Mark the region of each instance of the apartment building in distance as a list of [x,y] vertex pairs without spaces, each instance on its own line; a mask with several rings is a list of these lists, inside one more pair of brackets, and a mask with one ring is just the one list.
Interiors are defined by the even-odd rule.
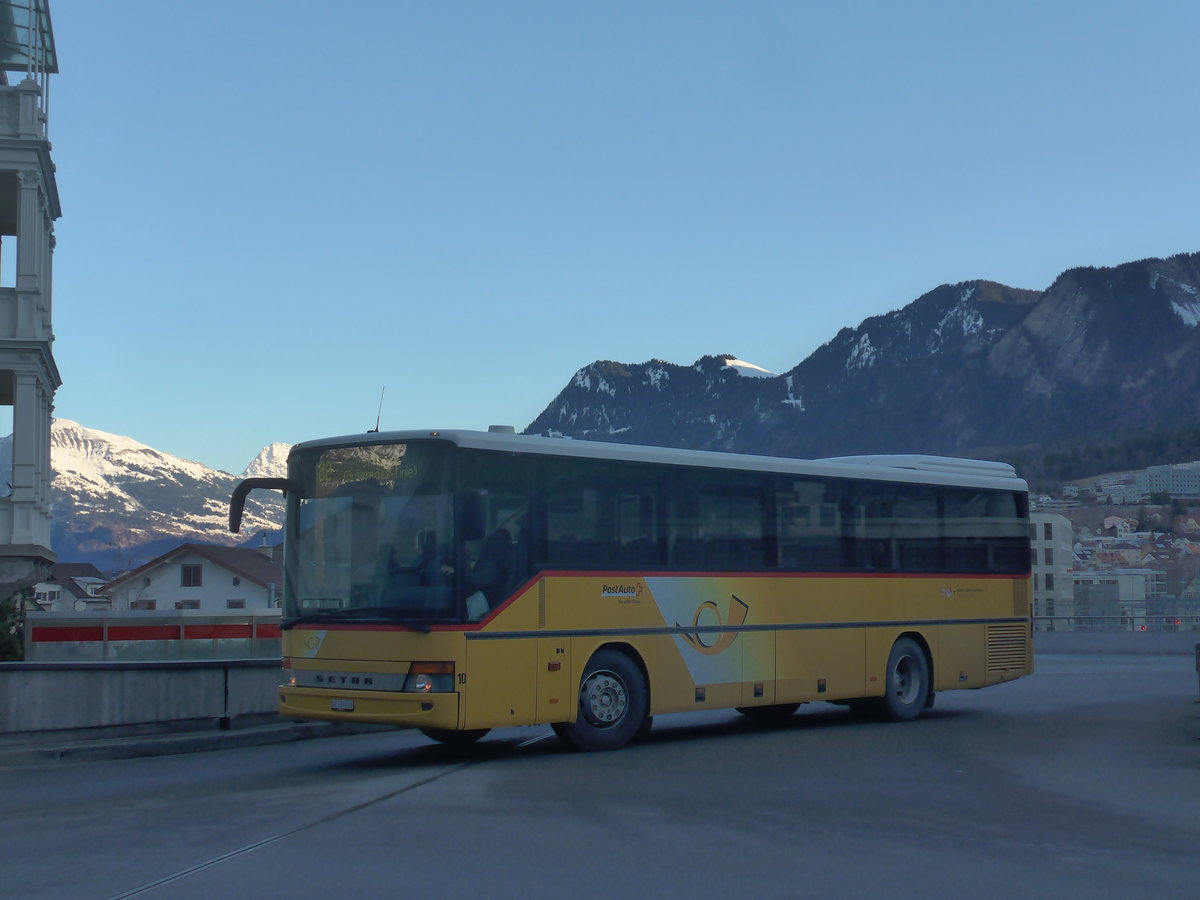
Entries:
[[[1033,614],[1038,620],[1038,627],[1044,630],[1063,630],[1072,628],[1075,611],[1073,571],[1073,527],[1069,519],[1057,513],[1033,512],[1030,517],[1034,532],[1031,540],[1033,577]],[[1065,617],[1062,622],[1054,622],[1055,617]]]

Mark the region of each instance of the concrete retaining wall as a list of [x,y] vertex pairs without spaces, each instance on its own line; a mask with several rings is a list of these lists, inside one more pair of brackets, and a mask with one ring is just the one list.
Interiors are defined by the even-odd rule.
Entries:
[[280,669],[279,659],[172,662],[48,663],[0,663],[0,734],[186,722],[217,722],[243,716],[276,712]]

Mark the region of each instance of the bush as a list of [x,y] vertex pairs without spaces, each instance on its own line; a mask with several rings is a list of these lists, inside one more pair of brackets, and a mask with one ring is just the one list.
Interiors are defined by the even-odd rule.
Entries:
[[24,609],[25,591],[0,601],[0,661],[21,661],[24,657]]

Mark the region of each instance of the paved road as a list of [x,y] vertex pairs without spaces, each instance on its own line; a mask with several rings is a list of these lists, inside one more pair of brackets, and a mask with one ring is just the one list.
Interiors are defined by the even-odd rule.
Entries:
[[648,741],[611,754],[564,752],[544,728],[497,731],[471,752],[449,752],[409,733],[385,733],[171,757],[0,769],[0,896],[17,898],[406,897],[788,897],[1200,898],[1200,718],[1196,674],[1188,657],[1041,657],[1037,675],[1008,686],[939,695],[936,709],[912,724],[861,723],[834,706],[806,707],[782,728],[762,728],[726,712],[663,717]]

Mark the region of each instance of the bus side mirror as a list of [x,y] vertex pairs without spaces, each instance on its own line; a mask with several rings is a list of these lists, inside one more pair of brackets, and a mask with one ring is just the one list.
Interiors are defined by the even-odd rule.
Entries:
[[239,532],[243,515],[246,497],[252,490],[259,489],[280,490],[285,494],[298,492],[296,484],[286,478],[259,477],[245,479],[236,486],[231,496],[229,518],[229,530],[235,534]]
[[456,528],[460,540],[467,541],[481,540],[485,535],[485,520],[483,498],[481,492],[472,491],[458,493],[456,500]]

